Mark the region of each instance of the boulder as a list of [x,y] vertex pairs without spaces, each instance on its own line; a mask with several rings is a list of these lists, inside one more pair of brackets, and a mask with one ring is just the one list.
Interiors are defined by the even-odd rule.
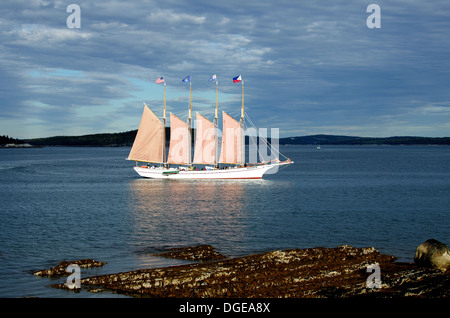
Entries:
[[414,261],[418,266],[429,267],[439,269],[445,271],[450,268],[450,251],[446,245],[434,239],[430,239],[419,245],[415,253]]
[[66,271],[67,267],[72,264],[77,265],[81,268],[85,268],[100,267],[106,264],[105,262],[93,260],[94,259],[81,259],[83,260],[67,261],[63,261],[59,263],[60,264],[56,266],[49,269],[41,270],[33,272],[33,275],[38,276],[68,276],[72,273]]

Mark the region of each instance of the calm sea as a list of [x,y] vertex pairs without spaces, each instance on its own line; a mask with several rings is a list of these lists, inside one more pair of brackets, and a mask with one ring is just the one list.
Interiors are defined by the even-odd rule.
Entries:
[[76,148],[62,147],[31,149],[0,149],[0,297],[125,297],[110,293],[93,294],[87,291],[77,293],[51,288],[50,284],[64,282],[65,278],[55,279],[34,277],[33,271],[55,266],[59,261],[91,258],[108,262],[102,269],[82,270],[82,277],[145,268],[181,264],[187,262],[162,258],[151,255],[167,248],[203,244],[215,246],[223,254],[235,256],[286,248],[333,247],[344,244],[360,247],[373,246],[383,253],[394,255],[402,261],[413,261],[416,246],[431,237],[450,245],[450,147],[441,146],[324,146],[319,150],[311,146],[281,146],[280,150],[295,160],[294,164],[262,180],[226,181],[142,180],[132,169],[134,163],[125,160],[130,148]]

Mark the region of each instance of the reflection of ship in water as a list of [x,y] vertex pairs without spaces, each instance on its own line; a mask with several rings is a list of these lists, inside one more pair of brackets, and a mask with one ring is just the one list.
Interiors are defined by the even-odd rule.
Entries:
[[131,180],[130,186],[134,228],[135,242],[138,248],[148,250],[201,244],[220,245],[238,246],[242,245],[243,237],[245,230],[245,216],[242,212],[245,208],[244,186],[250,182],[235,182],[231,183],[221,180],[214,180],[199,183],[193,180],[188,180],[177,182],[167,182],[154,180],[158,182],[148,182],[144,179]]

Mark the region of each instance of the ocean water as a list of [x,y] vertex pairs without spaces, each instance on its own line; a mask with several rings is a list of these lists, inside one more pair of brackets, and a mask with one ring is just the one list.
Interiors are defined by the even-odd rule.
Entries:
[[51,284],[64,282],[66,278],[40,278],[32,275],[33,271],[56,266],[59,261],[91,258],[107,262],[103,268],[82,270],[81,277],[139,269],[183,264],[188,261],[166,259],[152,255],[166,248],[205,244],[210,244],[227,256],[238,256],[286,248],[334,247],[345,244],[361,247],[373,246],[381,252],[395,256],[401,261],[412,261],[418,245],[431,237],[450,245],[450,146],[324,146],[319,150],[312,146],[279,146],[296,163],[260,180],[202,180],[153,180],[140,178],[132,168],[135,162],[125,161],[130,148],[88,148],[54,147],[31,149],[0,149],[0,297],[126,297],[115,293],[94,294],[84,290],[79,293],[52,288]]

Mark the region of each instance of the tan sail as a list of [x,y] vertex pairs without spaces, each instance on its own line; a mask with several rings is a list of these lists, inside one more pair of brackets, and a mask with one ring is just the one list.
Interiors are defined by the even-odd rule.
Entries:
[[164,142],[164,126],[156,115],[145,105],[140,125],[131,150],[128,157],[129,160],[146,162],[163,163],[163,151],[165,147]]
[[170,127],[171,131],[169,153],[167,162],[171,164],[190,164],[191,154],[191,143],[190,130],[188,125],[183,121],[176,116],[170,113]]
[[213,123],[198,113],[197,112],[196,123],[196,137],[195,146],[194,157],[193,164],[216,164],[216,148],[215,127]]
[[[268,162],[251,164],[244,164],[245,156],[244,121],[244,87],[241,75],[233,79],[234,82],[242,82],[242,102],[240,123],[223,111],[222,143],[220,157],[218,161],[218,127],[217,123],[218,117],[218,83],[216,79],[216,108],[214,124],[204,117],[197,113],[197,129],[194,160],[191,162],[192,136],[192,92],[190,86],[190,97],[188,123],[184,122],[174,115],[170,114],[171,128],[171,135],[168,159],[166,158],[165,143],[166,93],[164,88],[164,115],[161,122],[146,105],[138,131],[128,159],[138,161],[160,163],[160,165],[147,165],[141,166],[137,165],[133,168],[141,177],[156,179],[261,179],[263,175],[276,173],[280,167],[289,165],[293,163],[288,157],[286,161],[281,161],[277,158]],[[191,163],[208,165],[204,167],[196,167],[192,166],[188,168],[180,165],[192,165]],[[271,152],[275,151],[284,157],[278,150],[267,143],[267,147],[271,147]],[[232,167],[223,166],[218,163],[234,165]],[[253,157],[250,149],[249,157]],[[169,164],[179,165],[174,167]],[[162,83],[162,77],[158,82]]]
[[243,131],[240,123],[233,118],[229,115],[223,111],[222,146],[219,163],[236,164],[243,164]]

